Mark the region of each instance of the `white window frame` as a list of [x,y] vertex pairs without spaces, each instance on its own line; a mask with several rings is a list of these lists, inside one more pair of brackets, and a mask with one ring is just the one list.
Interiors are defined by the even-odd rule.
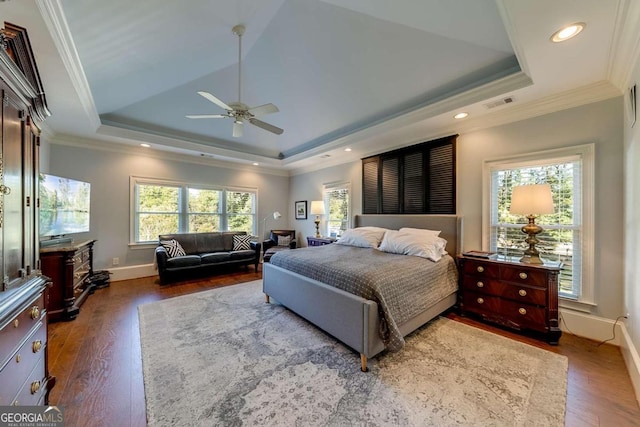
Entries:
[[329,195],[332,191],[339,190],[343,189],[347,191],[349,199],[347,206],[347,219],[346,228],[351,228],[351,210],[352,198],[351,183],[348,181],[340,181],[331,183],[323,184],[323,201],[325,208],[326,215],[326,219],[322,228],[322,233],[325,237],[330,235],[329,231],[330,211]]
[[155,246],[156,242],[152,241],[136,241],[137,215],[136,186],[140,184],[143,185],[152,185],[174,187],[179,188],[182,193],[180,195],[179,208],[178,233],[184,233],[188,232],[189,219],[188,204],[188,192],[189,188],[196,189],[221,191],[220,213],[220,230],[228,230],[228,225],[226,208],[227,196],[227,192],[245,192],[254,194],[253,211],[251,215],[253,216],[253,227],[252,234],[257,235],[257,209],[258,191],[256,188],[215,186],[204,184],[131,176],[130,179],[130,231],[129,246]]
[[516,156],[485,161],[483,167],[483,181],[482,238],[484,250],[490,250],[492,184],[491,179],[492,171],[517,167],[525,167],[540,164],[547,164],[550,160],[574,157],[578,156],[582,162],[582,187],[581,204],[582,224],[581,247],[582,256],[581,265],[581,277],[580,292],[576,300],[560,297],[560,306],[590,313],[592,307],[596,306],[594,284],[594,187],[595,144],[586,144],[569,147],[543,151]]

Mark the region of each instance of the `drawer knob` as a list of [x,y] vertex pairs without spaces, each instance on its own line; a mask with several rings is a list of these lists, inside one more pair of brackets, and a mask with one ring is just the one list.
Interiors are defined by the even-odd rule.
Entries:
[[30,315],[33,320],[38,319],[40,316],[40,311],[38,306],[33,306],[30,311]]
[[481,273],[484,272],[484,267],[482,266],[478,266],[477,268],[477,272]]
[[16,363],[20,363],[21,361],[21,356],[20,354],[16,354]]
[[484,303],[484,299],[482,298],[477,298],[477,302],[480,304],[483,304]]
[[526,315],[527,312],[525,308],[519,308],[519,310],[518,310],[521,315]]
[[35,381],[31,383],[31,387],[30,388],[31,394],[36,394],[40,389],[40,381]]
[[526,290],[522,289],[521,288],[518,292],[520,296],[525,297],[527,294]]
[[483,288],[484,287],[484,283],[482,281],[478,281],[477,283],[477,287],[479,288]]
[[32,349],[33,353],[36,353],[40,351],[42,347],[42,342],[41,340],[37,340],[32,343]]
[[528,273],[523,272],[519,273],[519,277],[523,280],[527,279],[528,275],[526,274]]
[[18,328],[19,326],[19,319],[15,319],[13,323],[14,328]]

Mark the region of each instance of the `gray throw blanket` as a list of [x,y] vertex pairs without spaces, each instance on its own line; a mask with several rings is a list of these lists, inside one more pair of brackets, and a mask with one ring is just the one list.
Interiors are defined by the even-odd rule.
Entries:
[[419,257],[385,253],[373,248],[360,248],[335,244],[316,247],[310,247],[276,253],[270,260],[272,264],[376,302],[381,310],[380,335],[388,351],[399,351],[404,345],[404,338],[397,327],[457,290],[457,271],[454,260],[446,254],[438,263]]

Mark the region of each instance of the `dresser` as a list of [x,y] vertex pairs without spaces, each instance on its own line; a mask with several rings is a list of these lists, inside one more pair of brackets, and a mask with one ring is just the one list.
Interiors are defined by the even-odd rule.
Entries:
[[336,241],[336,239],[335,238],[327,237],[307,237],[307,246],[320,246],[330,244]]
[[45,303],[47,292],[42,290],[47,278],[42,278],[29,286],[29,297],[14,306],[15,311],[0,318],[0,365],[0,406],[9,405],[43,405],[48,403],[48,393],[56,380],[49,375],[47,360],[47,316]]
[[47,108],[45,94],[40,79],[26,29],[4,21],[4,27],[0,29],[0,143],[0,396],[0,406],[11,405],[43,405],[48,403],[49,392],[55,383],[55,378],[49,375],[47,352],[47,327],[46,304],[50,280],[40,272],[38,229],[39,157],[41,123],[50,113]]
[[562,332],[559,327],[558,306],[558,278],[562,265],[558,263],[547,263],[543,265],[535,265],[506,260],[487,260],[462,256],[458,258],[459,272],[459,307],[461,314],[472,314],[480,316],[485,320],[517,330],[527,330],[542,334],[550,344],[557,344]]
[[95,286],[90,279],[93,274],[93,248],[95,240],[63,243],[40,248],[41,267],[43,274],[51,278],[53,285],[51,289],[47,308],[50,321],[63,320],[72,320],[78,315],[80,307],[88,296],[95,291]]

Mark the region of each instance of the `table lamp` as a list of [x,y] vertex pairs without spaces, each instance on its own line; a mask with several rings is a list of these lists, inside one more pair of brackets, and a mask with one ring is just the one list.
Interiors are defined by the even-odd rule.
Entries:
[[312,215],[316,215],[315,221],[316,233],[315,237],[320,238],[321,236],[319,230],[319,226],[320,220],[319,216],[325,214],[325,210],[324,203],[323,201],[311,201],[310,212]]
[[525,241],[530,247],[524,251],[524,255],[519,261],[531,264],[543,264],[538,251],[534,246],[540,241],[535,237],[544,229],[535,223],[535,218],[542,214],[551,214],[555,212],[552,198],[551,187],[547,184],[537,184],[535,185],[525,185],[514,187],[511,198],[511,202],[510,213],[516,215],[527,215],[528,223],[520,229],[528,236]]

